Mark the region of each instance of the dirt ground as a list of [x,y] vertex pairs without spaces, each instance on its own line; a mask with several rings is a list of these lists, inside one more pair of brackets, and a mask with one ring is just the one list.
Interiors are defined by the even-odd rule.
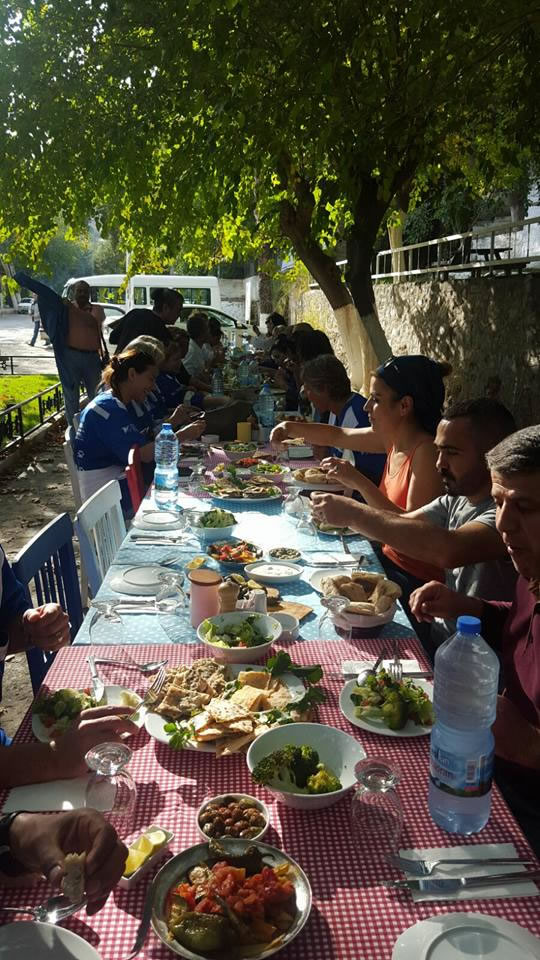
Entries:
[[[65,425],[63,420],[54,425],[43,441],[28,452],[23,454],[9,473],[0,474],[0,541],[9,561],[13,560],[18,551],[48,522],[61,513],[67,511],[73,518],[75,509],[69,475],[64,459],[62,447]],[[0,724],[10,736],[16,731],[32,699],[32,694],[25,655],[18,655],[7,660],[5,667],[2,701],[0,705]]]

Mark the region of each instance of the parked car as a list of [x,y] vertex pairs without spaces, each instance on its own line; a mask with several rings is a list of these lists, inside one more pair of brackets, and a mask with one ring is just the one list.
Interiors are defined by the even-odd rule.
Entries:
[[33,301],[33,297],[25,297],[20,299],[17,309],[17,313],[21,314],[25,314],[29,315]]

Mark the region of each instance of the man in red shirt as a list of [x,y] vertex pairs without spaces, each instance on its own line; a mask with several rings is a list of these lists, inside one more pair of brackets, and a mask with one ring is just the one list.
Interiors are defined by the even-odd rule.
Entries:
[[533,847],[540,855],[540,425],[523,429],[507,437],[490,451],[486,457],[491,476],[493,497],[496,507],[496,525],[519,576],[512,602],[497,602],[456,593],[439,582],[429,582],[411,594],[411,610],[418,619],[430,620],[435,616],[457,616],[465,613],[482,619],[482,635],[500,655],[504,692],[498,699],[497,717],[494,727],[496,762],[495,778]]

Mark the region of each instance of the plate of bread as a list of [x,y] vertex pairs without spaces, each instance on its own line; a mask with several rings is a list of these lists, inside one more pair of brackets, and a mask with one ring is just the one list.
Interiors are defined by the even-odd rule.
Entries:
[[325,570],[314,572],[310,582],[325,597],[343,597],[349,601],[340,613],[340,617],[351,625],[361,627],[378,626],[391,621],[395,615],[397,599],[401,596],[401,588],[382,574],[362,570],[348,574],[338,574]]
[[330,492],[344,491],[344,487],[343,483],[337,483],[331,478],[327,472],[318,467],[308,467],[294,470],[292,474],[295,485],[308,490],[320,490]]

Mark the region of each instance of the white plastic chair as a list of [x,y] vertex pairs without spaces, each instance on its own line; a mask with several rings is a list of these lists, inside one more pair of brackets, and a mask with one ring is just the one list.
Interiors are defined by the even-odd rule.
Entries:
[[64,457],[67,465],[71,483],[75,506],[78,511],[82,504],[82,499],[79,481],[79,472],[77,469],[74,458],[74,450],[75,430],[72,425],[65,430],[65,439],[63,446]]
[[80,423],[81,413],[75,413],[73,417],[73,425],[74,431],[75,433],[78,429]]
[[104,577],[114,558],[118,549],[126,534],[126,527],[120,504],[121,500],[121,490],[117,480],[111,480],[87,500],[78,511],[74,525],[79,539],[81,560],[84,565],[92,595],[95,597]]

